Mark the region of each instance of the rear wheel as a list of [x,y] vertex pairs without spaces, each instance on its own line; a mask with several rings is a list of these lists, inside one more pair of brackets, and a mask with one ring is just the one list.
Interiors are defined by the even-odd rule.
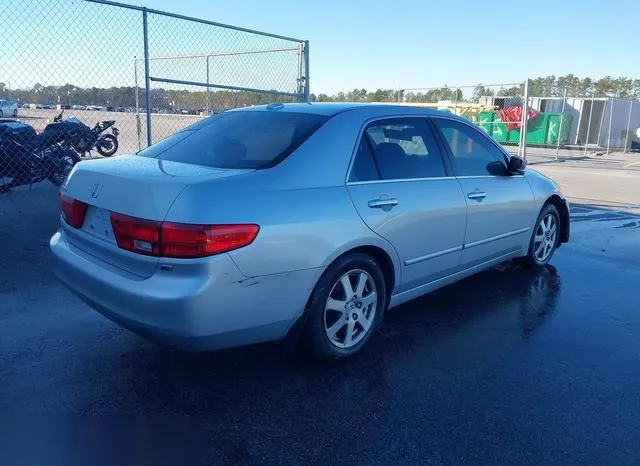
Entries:
[[17,117],[18,113],[17,109],[14,109],[13,113],[13,117]]
[[118,140],[114,135],[110,134],[105,135],[101,136],[97,143],[97,147],[96,148],[99,154],[106,157],[109,157],[115,154],[118,148]]
[[318,282],[312,296],[307,323],[307,339],[314,354],[323,359],[338,359],[355,354],[367,343],[381,319],[386,301],[385,281],[380,267],[373,258],[365,254],[353,253],[340,258],[327,269]]
[[47,175],[47,179],[56,186],[61,186],[75,164],[81,160],[80,157],[75,154],[70,153],[66,153],[59,156],[55,163]]
[[532,267],[543,266],[547,264],[553,256],[554,252],[558,245],[560,236],[560,217],[555,205],[548,204],[543,208],[538,217],[530,243],[528,253],[524,260],[525,265]]

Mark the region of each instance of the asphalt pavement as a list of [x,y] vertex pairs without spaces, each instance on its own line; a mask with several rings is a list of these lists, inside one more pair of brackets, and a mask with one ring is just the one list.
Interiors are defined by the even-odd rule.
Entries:
[[[344,363],[322,365],[275,343],[200,355],[180,353],[154,345],[104,319],[65,290],[51,274],[47,243],[58,222],[54,191],[43,185],[30,192],[18,189],[0,198],[0,416],[0,464],[51,464],[62,453],[84,459],[91,444],[106,457],[113,452],[100,432],[108,431],[122,442],[135,437],[136,452],[144,454],[136,464],[239,464],[639,464],[640,414],[640,247],[640,218],[633,213],[573,206],[573,241],[559,249],[548,267],[531,273],[510,263],[455,284],[389,312],[380,331],[361,355]],[[155,441],[139,435],[145,422],[157,436]],[[47,429],[42,419],[56,420]],[[42,427],[33,433],[33,422]]]

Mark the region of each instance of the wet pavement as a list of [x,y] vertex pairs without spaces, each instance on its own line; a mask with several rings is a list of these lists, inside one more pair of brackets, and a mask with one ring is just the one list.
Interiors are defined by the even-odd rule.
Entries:
[[[151,344],[99,316],[62,288],[50,274],[47,241],[59,220],[46,195],[40,201],[19,213],[2,198],[1,219],[13,208],[12,222],[0,228],[0,413],[13,418],[30,419],[35,414],[117,415],[109,419],[129,419],[131,415],[143,415],[159,425],[181,426],[188,419],[190,435],[205,452],[209,463],[264,464],[541,464],[640,464],[640,395],[640,216],[574,206],[574,238],[557,252],[550,266],[532,273],[509,264],[445,288],[388,313],[383,326],[362,355],[343,364],[321,365],[271,344],[201,355],[182,354]],[[149,444],[148,451],[159,451],[163,444]]]

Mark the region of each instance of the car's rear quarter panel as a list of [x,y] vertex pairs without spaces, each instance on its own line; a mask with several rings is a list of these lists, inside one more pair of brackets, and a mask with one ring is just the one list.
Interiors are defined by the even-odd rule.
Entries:
[[273,169],[261,170],[230,180],[218,180],[210,184],[204,183],[187,187],[177,198],[166,217],[167,221],[191,223],[257,223],[261,229],[253,244],[229,253],[242,272],[251,277],[309,269],[323,269],[344,252],[363,246],[373,246],[384,250],[391,259],[398,277],[401,271],[397,254],[391,244],[368,228],[357,213],[345,186],[346,175],[359,131],[362,125],[363,117],[350,111],[334,116],[326,123],[293,154]]
[[[256,239],[251,245],[228,253],[246,277],[276,274],[308,269],[322,269],[344,252],[360,246],[376,246],[386,251],[394,259],[395,252],[389,243],[371,231],[358,216],[344,186],[303,189],[260,190],[251,188],[251,182],[246,189],[239,190],[231,184],[210,186],[200,185],[186,188],[174,203],[167,217],[167,221],[190,223],[255,223],[261,227]],[[203,201],[203,199],[219,199],[219,201]]]

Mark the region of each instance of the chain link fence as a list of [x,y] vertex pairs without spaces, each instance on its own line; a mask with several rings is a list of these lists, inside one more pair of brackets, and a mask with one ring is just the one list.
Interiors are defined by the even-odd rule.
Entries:
[[490,135],[508,151],[521,156],[560,159],[580,158],[595,154],[601,155],[613,152],[626,152],[632,150],[640,150],[640,102],[636,100],[615,98],[588,91],[577,95],[566,86],[542,85],[526,80],[520,83],[507,83],[487,85],[408,88],[397,91],[397,102],[402,104],[428,107],[454,113],[473,122]]
[[[616,98],[589,91],[578,95],[567,88],[545,87],[531,97],[529,103],[530,107],[540,113],[541,117],[536,124],[540,137],[534,138],[532,143],[540,146],[552,144],[557,133],[557,146],[554,154],[554,158],[575,158],[593,155],[603,155],[614,152],[626,152],[640,149],[637,131],[640,127],[640,104],[637,100]],[[539,141],[545,134],[549,136],[545,141]]]
[[409,88],[398,91],[398,102],[405,105],[422,106],[447,111],[462,117],[476,124],[511,153],[525,156],[525,147],[522,134],[523,103],[525,99],[525,83],[503,83],[499,84],[464,86],[450,86],[423,88]]
[[[206,116],[231,108],[273,102],[307,101],[309,94],[309,45],[306,41],[104,0],[14,0],[0,3],[0,21],[3,30],[0,43],[0,139],[0,191],[45,180],[59,183],[72,164],[87,157],[110,156],[139,150]],[[61,121],[54,121],[62,111]]]

